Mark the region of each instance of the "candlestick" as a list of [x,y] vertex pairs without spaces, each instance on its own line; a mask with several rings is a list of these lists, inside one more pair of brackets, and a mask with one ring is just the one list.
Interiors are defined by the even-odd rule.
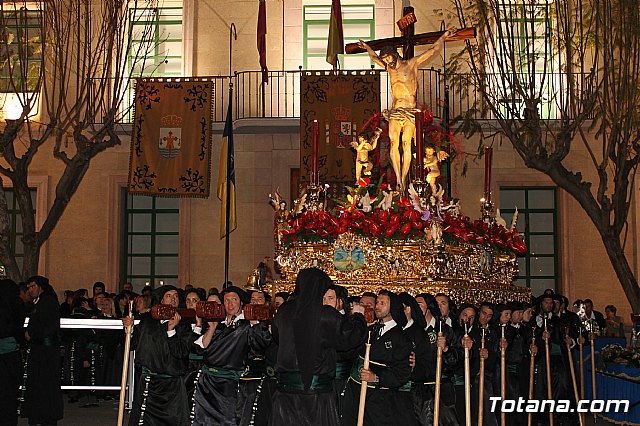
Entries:
[[485,169],[484,192],[484,196],[487,203],[491,203],[491,181],[492,159],[492,154],[493,150],[492,147],[485,147]]
[[424,112],[418,110],[415,114],[415,125],[416,157],[416,179],[419,181],[424,181],[424,157],[423,134],[423,130]]
[[319,159],[318,155],[319,145],[318,141],[319,137],[319,124],[317,120],[312,121],[312,150],[311,173],[311,184],[317,186],[319,183]]

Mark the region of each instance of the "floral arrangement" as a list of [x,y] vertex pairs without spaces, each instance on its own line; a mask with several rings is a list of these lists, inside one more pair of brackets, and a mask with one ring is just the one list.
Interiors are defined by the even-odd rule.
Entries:
[[640,368],[640,351],[636,348],[624,348],[618,344],[607,344],[601,351],[601,357],[603,362],[613,362],[630,366],[628,367]]
[[357,187],[346,187],[349,192],[346,198],[338,202],[338,207],[331,211],[305,211],[291,218],[288,223],[288,229],[283,232],[283,242],[285,246],[296,242],[315,243],[331,243],[340,235],[348,232],[374,239],[382,243],[397,241],[419,241],[427,239],[428,220],[442,220],[442,236],[444,243],[456,245],[477,244],[491,247],[501,252],[526,253],[526,246],[518,234],[517,230],[510,231],[498,224],[488,224],[480,220],[471,221],[468,217],[456,214],[453,202],[443,208],[438,206],[436,214],[429,214],[419,209],[411,199],[395,194],[381,181],[376,185],[372,185],[369,178],[359,180]]

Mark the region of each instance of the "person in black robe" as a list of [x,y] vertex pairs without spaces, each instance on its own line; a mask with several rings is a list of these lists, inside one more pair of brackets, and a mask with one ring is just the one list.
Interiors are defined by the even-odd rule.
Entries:
[[[267,375],[267,364],[265,353],[268,346],[259,348],[253,347],[250,348],[245,368],[240,378],[239,387],[237,409],[236,417],[238,417],[238,426],[254,425],[256,421],[257,409],[261,399],[265,399],[270,398],[270,395],[263,391],[265,379]],[[250,304],[255,305],[269,305],[271,298],[269,294],[260,290],[255,290],[250,292]],[[272,339],[268,339],[270,344]]]
[[239,380],[245,368],[250,349],[263,350],[267,347],[271,339],[267,324],[245,320],[243,309],[249,298],[245,291],[237,287],[229,286],[221,293],[227,317],[221,324],[210,322],[208,330],[195,342],[194,347],[203,357],[203,367],[198,377],[194,397],[193,420],[191,425],[223,425],[234,426],[238,424],[237,409]]
[[26,354],[26,380],[24,384],[23,395],[24,400],[20,409],[21,416],[29,419],[29,424],[54,425],[63,418],[63,403],[60,379],[60,351],[59,347],[60,315],[57,297],[47,278],[40,276],[34,276],[27,280],[28,291],[34,302],[29,318],[29,323],[24,337],[28,343]]
[[20,345],[24,338],[23,329],[25,314],[25,306],[19,296],[19,289],[16,283],[9,279],[1,279],[0,284],[0,376],[4,382],[0,387],[0,424],[7,425],[17,425],[17,403],[20,380],[22,372]]
[[[336,350],[345,351],[363,344],[363,336],[354,332],[353,322],[347,321],[333,308],[323,305],[323,295],[332,282],[326,273],[316,268],[307,268],[299,272],[294,293],[289,300],[280,307],[272,325],[273,338],[279,345],[276,368],[278,387],[273,398],[273,410],[271,422],[273,426],[308,425],[339,426],[333,387],[336,365]],[[362,327],[365,320],[363,316],[364,308],[359,305],[353,307],[353,315],[360,323],[357,327]]]
[[[426,338],[425,343],[426,347],[424,355],[420,357],[416,352],[416,366],[413,370],[411,378],[414,409],[420,425],[425,426],[433,424],[437,355],[438,346],[442,347],[443,351],[442,358],[442,368],[440,390],[440,415],[439,424],[443,426],[457,426],[458,424],[455,412],[455,391],[451,378],[458,362],[458,352],[452,350],[453,329],[446,324],[442,318],[436,298],[432,294],[423,293],[416,296],[415,300],[421,310],[424,319]],[[442,332],[442,337],[438,337],[438,332]],[[419,368],[419,364],[425,367]]]
[[[149,316],[143,316],[134,328],[131,343],[131,349],[136,351],[135,364],[135,381],[133,405],[129,420],[129,426],[142,424],[174,426],[181,426],[189,424],[189,410],[183,377],[186,372],[189,350],[194,337],[190,326],[180,322],[180,315],[176,314],[173,318],[167,321],[158,321]],[[179,307],[179,296],[176,286],[165,285],[152,292],[152,305],[160,303]],[[133,325],[133,318],[125,317],[121,320],[125,327]]]
[[[187,371],[184,376],[185,387],[186,387],[188,398],[188,406],[193,407],[193,395],[195,390],[196,378],[202,367],[202,355],[196,353],[196,350],[192,347],[190,351]],[[195,310],[198,302],[205,300],[206,296],[205,290],[201,288],[193,288],[186,291],[184,295],[186,308]],[[189,325],[193,332],[198,335],[202,335],[203,325],[202,318],[196,317],[195,322]]]
[[[496,418],[491,414],[489,397],[496,357],[494,349],[495,347],[494,340],[498,337],[491,333],[491,328],[487,327],[494,311],[485,310],[480,321],[476,319],[477,309],[471,304],[461,305],[458,320],[458,324],[453,342],[454,348],[459,353],[458,357],[459,361],[453,377],[456,395],[456,412],[459,424],[465,424],[466,414],[464,376],[464,348],[469,347],[470,353],[471,418],[477,418],[479,398],[479,374],[480,358],[484,359],[485,366],[484,395],[484,416],[485,424],[495,424]],[[485,349],[480,349],[484,330]],[[491,306],[483,303],[482,306]],[[468,335],[465,337],[465,330]]]
[[[564,322],[571,317],[562,317],[554,312],[554,305],[560,307],[562,300],[562,296],[555,294],[544,294],[540,299],[540,312],[535,318],[537,329],[536,341],[538,342],[538,350],[540,354],[537,368],[538,374],[534,395],[536,399],[547,399],[546,351],[545,344],[545,338],[549,342],[552,400],[570,400],[571,408],[575,410],[575,397],[573,392],[567,353],[567,342],[572,347],[576,345],[580,330],[574,329],[571,322]],[[577,413],[566,413],[556,412],[554,416],[554,424],[563,425],[573,425],[578,423]],[[539,423],[546,424],[549,420],[549,414],[545,413],[537,413]],[[545,318],[546,320],[546,332],[545,329]]]
[[412,420],[411,416],[399,416],[400,410],[409,410],[413,416],[413,407],[406,407],[407,397],[411,389],[410,377],[411,373],[410,358],[414,346],[402,329],[407,322],[400,299],[396,294],[381,290],[376,300],[375,313],[378,322],[371,327],[370,365],[368,370],[363,368],[365,351],[363,347],[351,373],[345,394],[343,421],[344,425],[357,425],[361,383],[367,381],[366,405],[364,413],[364,425],[379,426],[416,424],[417,420]]
[[[355,332],[361,333],[360,339],[365,339],[367,331],[366,324],[364,324],[356,317],[349,316],[350,310],[350,306],[348,300],[348,292],[346,288],[334,284],[328,288],[323,297],[323,304],[335,308],[343,317],[343,321],[354,322],[348,326],[353,328]],[[337,351],[336,373],[334,383],[334,392],[336,396],[339,417],[341,420],[343,411],[342,404],[343,398],[349,376],[354,362],[358,355],[359,347],[355,347],[345,351]]]

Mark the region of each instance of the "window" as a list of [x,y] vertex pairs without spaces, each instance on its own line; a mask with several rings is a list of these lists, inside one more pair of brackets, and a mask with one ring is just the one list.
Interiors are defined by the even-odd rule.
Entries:
[[[304,68],[313,70],[330,69],[331,65],[326,62],[326,54],[331,8],[330,4],[325,5],[312,5],[304,6],[303,13],[303,32]],[[375,38],[374,4],[351,4],[347,1],[342,1],[342,9],[343,31],[345,44],[356,42],[361,39],[370,40]],[[372,65],[367,53],[353,55],[339,55],[340,69],[368,69]]]
[[[131,10],[132,36],[132,47],[129,62],[134,76],[182,76],[182,70],[182,2],[174,2],[164,1],[164,7],[150,9],[142,8]],[[139,58],[144,56],[144,61]]]
[[[555,111],[554,78],[554,63],[551,59],[553,50],[551,44],[552,24],[550,6],[547,2],[532,0],[528,2],[505,1],[496,6],[499,18],[500,31],[495,34],[503,38],[496,42],[496,61],[500,61],[498,68],[504,73],[513,74],[513,78],[517,77],[519,86],[530,96],[540,96],[539,112],[543,118],[555,118]],[[507,96],[502,100],[506,114],[508,108],[515,108],[522,116],[524,104],[519,94],[514,93],[513,97]]]
[[[34,92],[38,85],[42,63],[42,49],[41,30],[42,16],[40,10],[23,7],[18,9],[13,7],[13,3],[0,2],[0,93],[17,93]],[[27,3],[17,2],[22,5],[30,5]]]
[[504,220],[510,225],[516,206],[518,210],[518,217],[517,228],[524,240],[528,249],[526,255],[518,258],[519,274],[514,284],[531,288],[534,295],[539,295],[547,288],[556,289],[558,280],[557,241],[556,189],[547,187],[501,187],[500,192],[500,211]]
[[170,284],[177,285],[178,275],[179,199],[173,198],[153,197],[129,194],[123,188],[123,196],[125,200],[124,225],[123,264],[121,270],[121,282],[131,282],[138,292],[147,282],[155,287],[164,284]]
[[[10,240],[10,246],[14,253],[17,264],[19,269],[22,270],[22,263],[24,255],[24,248],[22,238],[23,234],[22,225],[21,214],[17,200],[17,198],[12,188],[4,188],[4,194],[6,198],[9,216]],[[30,189],[32,203],[34,207],[34,214],[35,216],[36,196],[36,189]]]
[[[140,2],[137,9],[130,9],[130,23],[132,27],[132,42],[128,60],[132,77],[175,77],[183,75],[183,40],[182,1],[165,0],[161,8],[145,8]],[[133,122],[133,118],[134,88],[135,82],[132,80],[128,87],[127,97],[123,106],[123,110],[128,111],[125,122]]]

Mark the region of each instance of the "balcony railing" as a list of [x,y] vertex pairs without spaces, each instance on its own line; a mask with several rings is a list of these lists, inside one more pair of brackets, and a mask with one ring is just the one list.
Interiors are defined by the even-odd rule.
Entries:
[[[296,71],[269,71],[269,84],[261,85],[261,71],[243,71],[231,76],[209,77],[213,87],[213,122],[224,122],[227,110],[229,83],[233,82],[234,92],[234,120],[269,118],[300,118],[300,78],[302,74],[323,73],[328,71],[294,70]],[[449,103],[449,117],[452,119],[473,110],[473,118],[491,120],[497,118],[491,113],[481,114],[482,95],[476,89],[470,74],[447,75],[445,86],[445,77],[441,70],[431,68],[419,70],[418,103],[424,105],[432,111],[435,117],[443,117],[445,107],[445,93],[448,88]],[[544,85],[538,111],[543,119],[550,120],[559,119],[559,105],[563,98],[561,94],[566,90],[566,74],[547,74],[544,79],[540,73],[533,80]],[[379,73],[381,80],[381,109],[388,109],[392,100],[387,73],[379,70],[358,70],[349,73]],[[119,116],[119,122],[123,124],[131,123],[133,119],[132,106],[134,94],[133,89],[134,79],[126,87],[125,104]],[[523,105],[521,101],[512,97],[501,101],[501,107],[516,114],[523,114]],[[576,86],[579,91],[586,90],[589,82],[586,76],[576,75]],[[105,102],[99,105],[109,104]],[[97,117],[104,115],[99,113]]]

